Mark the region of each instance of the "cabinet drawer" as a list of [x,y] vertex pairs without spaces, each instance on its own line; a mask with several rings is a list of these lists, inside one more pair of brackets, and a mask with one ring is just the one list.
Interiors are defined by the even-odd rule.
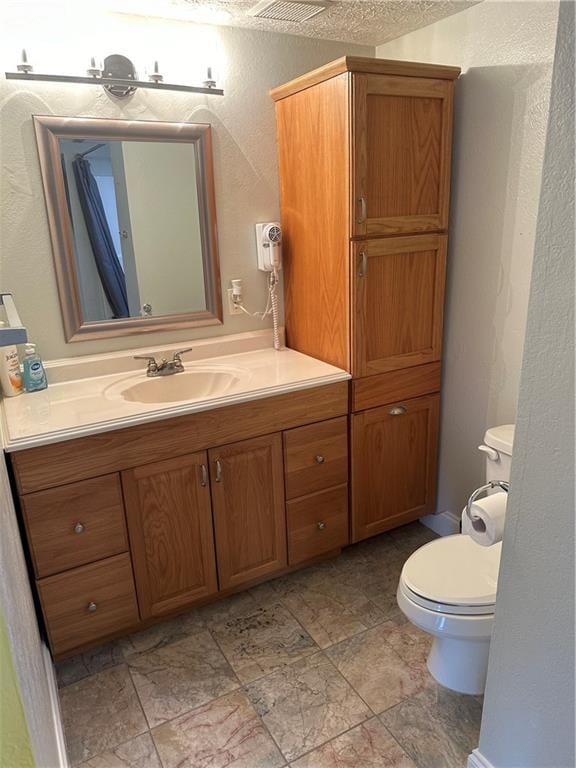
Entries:
[[428,364],[357,379],[352,382],[352,411],[356,412],[406,399],[419,397],[439,391],[441,382],[441,362],[434,362]]
[[289,552],[289,564],[293,565],[346,545],[349,540],[348,529],[348,484],[339,486],[292,501],[287,504],[287,517]]
[[284,433],[286,498],[290,499],[348,482],[348,452],[347,417],[338,418],[291,430]]
[[56,655],[96,641],[119,631],[133,627],[139,619],[131,562],[128,554],[123,554],[41,580],[37,584],[52,649]]
[[43,577],[73,568],[127,551],[128,545],[121,487],[118,474],[113,474],[27,495],[21,499],[35,570],[37,577]]

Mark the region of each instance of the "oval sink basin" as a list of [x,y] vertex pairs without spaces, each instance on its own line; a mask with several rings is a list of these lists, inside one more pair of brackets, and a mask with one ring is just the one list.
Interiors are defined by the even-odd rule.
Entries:
[[106,395],[113,397],[119,397],[129,402],[148,404],[160,404],[208,399],[224,395],[240,382],[242,377],[240,372],[212,369],[191,369],[184,372],[163,377],[142,378],[140,375],[136,381],[133,375],[128,381],[124,380],[113,385],[106,390]]

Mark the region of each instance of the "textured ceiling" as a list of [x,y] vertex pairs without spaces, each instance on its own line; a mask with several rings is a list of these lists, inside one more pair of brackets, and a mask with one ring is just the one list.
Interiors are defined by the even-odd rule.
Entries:
[[254,6],[258,0],[108,0],[113,10],[141,15],[162,17],[207,23],[229,25],[338,41],[376,46],[463,10],[482,0],[333,0],[325,11],[308,21],[299,23],[277,21],[255,18],[246,14],[247,10]]

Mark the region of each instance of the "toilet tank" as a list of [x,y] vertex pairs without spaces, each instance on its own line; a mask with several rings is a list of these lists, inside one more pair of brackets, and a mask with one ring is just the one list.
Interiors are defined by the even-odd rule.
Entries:
[[509,481],[511,465],[515,425],[511,424],[491,427],[486,431],[483,444],[478,447],[486,456],[486,482],[501,480]]

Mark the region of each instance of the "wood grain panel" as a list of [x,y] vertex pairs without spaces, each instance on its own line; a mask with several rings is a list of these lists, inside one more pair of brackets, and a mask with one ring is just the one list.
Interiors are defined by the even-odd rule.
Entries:
[[281,434],[273,434],[213,449],[209,453],[219,580],[222,589],[235,586],[281,570],[287,566],[286,531],[283,479],[282,444]]
[[298,428],[284,433],[284,451],[286,498],[289,499],[307,494],[347,482],[348,476],[348,429],[346,416],[316,424]]
[[352,540],[358,541],[433,512],[435,507],[439,410],[439,394],[395,403],[388,406],[367,410],[352,416]]
[[353,149],[354,197],[366,199],[366,216],[354,222],[353,236],[385,235],[425,231],[443,231],[447,228],[448,216],[453,100],[453,83],[442,80],[379,76],[358,74],[353,76]]
[[383,405],[402,399],[414,398],[439,391],[441,383],[441,362],[435,362],[428,364],[357,379],[352,382],[352,410],[356,412]]
[[349,163],[348,74],[343,74],[277,103],[276,110],[283,243],[286,327],[288,345],[292,348],[350,371],[349,315],[346,310],[349,294],[348,240],[350,235],[349,216]]
[[453,80],[457,78],[461,72],[460,68],[450,66],[362,57],[342,57],[271,90],[270,95],[276,101],[283,99],[305,89],[346,72],[354,72],[371,73],[377,75],[388,75],[405,77],[430,78]]
[[118,474],[102,477],[31,494],[22,499],[22,508],[36,576],[43,577],[127,551],[128,544],[121,487]]
[[[121,554],[114,557],[39,580],[37,585],[52,651],[56,654],[62,654],[74,648],[93,643],[114,633],[132,628],[138,622],[138,609],[129,554]],[[93,612],[88,609],[91,602],[97,606]]]
[[353,244],[355,270],[354,313],[354,376],[365,376],[437,361],[441,358],[446,260],[446,235],[422,235],[418,236],[372,240]]
[[287,502],[288,549],[290,566],[309,560],[323,553],[345,546],[349,540],[348,497],[348,484],[336,487]]
[[208,459],[205,451],[188,456],[169,460],[126,471],[122,475],[133,562],[141,617],[159,616],[213,594],[218,591],[208,475]]
[[20,493],[26,493],[186,454],[243,438],[282,430],[346,414],[348,410],[348,381],[328,385],[174,418],[151,422],[137,426],[16,452],[10,455]]

